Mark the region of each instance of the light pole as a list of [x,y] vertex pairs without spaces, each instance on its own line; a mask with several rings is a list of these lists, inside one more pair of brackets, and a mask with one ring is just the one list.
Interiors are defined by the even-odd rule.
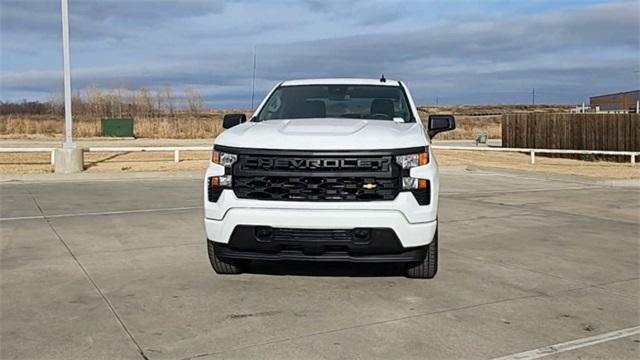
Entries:
[[69,50],[69,32],[68,9],[68,0],[61,0],[62,35],[63,51],[63,62],[64,84],[64,101],[65,123],[65,141],[63,145],[64,148],[74,148],[72,136],[72,118],[71,95],[70,63]]
[[69,29],[68,6],[68,0],[61,0],[62,39],[63,51],[63,67],[64,89],[65,134],[65,140],[61,149],[56,149],[54,167],[55,172],[64,173],[74,173],[83,171],[83,148],[76,148],[72,138],[72,114],[71,91],[70,65],[69,46]]

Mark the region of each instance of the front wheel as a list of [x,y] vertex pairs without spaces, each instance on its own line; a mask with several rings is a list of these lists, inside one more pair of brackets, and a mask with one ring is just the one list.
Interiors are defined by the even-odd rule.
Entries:
[[214,245],[212,241],[207,240],[208,255],[212,267],[214,271],[218,274],[238,274],[242,273],[247,264],[244,261],[236,259],[227,259],[219,258],[215,253],[214,249]]
[[417,262],[411,263],[407,265],[406,276],[410,278],[414,278],[429,279],[434,278],[437,272],[438,258],[438,231],[437,228],[432,241],[427,247],[427,251],[425,259],[421,262]]

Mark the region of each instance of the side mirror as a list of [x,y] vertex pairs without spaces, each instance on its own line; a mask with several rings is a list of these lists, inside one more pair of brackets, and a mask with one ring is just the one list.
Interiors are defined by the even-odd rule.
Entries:
[[246,115],[244,114],[225,114],[223,120],[223,127],[224,129],[228,129],[238,125],[242,123],[246,122]]
[[456,128],[455,123],[455,119],[453,115],[429,115],[428,122],[428,134],[430,138],[433,138],[436,134],[441,132],[453,130]]

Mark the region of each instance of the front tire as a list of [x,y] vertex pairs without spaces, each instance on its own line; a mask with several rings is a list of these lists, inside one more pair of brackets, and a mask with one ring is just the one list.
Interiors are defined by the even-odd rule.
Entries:
[[226,259],[220,258],[215,254],[214,245],[212,241],[207,240],[207,246],[210,263],[214,271],[218,274],[238,274],[242,273],[247,264],[243,261],[236,259]]
[[436,229],[433,240],[427,247],[427,252],[424,260],[420,262],[411,263],[407,265],[406,276],[410,278],[431,279],[436,276],[438,264],[438,230]]

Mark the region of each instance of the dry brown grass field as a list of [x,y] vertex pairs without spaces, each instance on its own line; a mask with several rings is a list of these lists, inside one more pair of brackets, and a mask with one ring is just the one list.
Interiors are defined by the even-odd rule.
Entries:
[[499,115],[520,112],[538,112],[553,113],[566,112],[573,108],[573,105],[559,104],[540,104],[536,105],[522,104],[511,105],[495,104],[489,104],[485,105],[481,104],[475,105],[421,105],[417,106],[419,111],[427,113],[451,113],[459,115],[472,115],[476,116],[481,115]]
[[437,138],[443,140],[474,139],[476,135],[482,133],[487,134],[490,139],[497,139],[501,138],[501,123],[502,115],[511,113],[522,112],[544,112],[548,113],[561,112],[566,112],[573,107],[569,105],[544,104],[540,105],[498,105],[423,105],[417,107],[422,119],[426,120],[429,114],[454,114],[456,118],[456,130],[440,134]]
[[[212,110],[196,115],[188,113],[177,113],[173,116],[136,117],[134,121],[134,133],[137,138],[174,138],[178,139],[201,138],[211,138],[222,131],[222,118],[225,112],[221,110]],[[20,138],[59,137],[63,134],[64,121],[62,116],[56,115],[0,115],[0,134],[4,138]],[[96,116],[80,115],[74,117],[74,124],[73,131],[75,137],[96,137],[101,136],[101,118]]]
[[[501,138],[501,114],[522,111],[563,112],[567,110],[569,106],[557,105],[473,105],[451,106],[440,105],[436,106],[419,106],[422,119],[426,119],[428,114],[441,113],[451,113],[456,115],[457,130],[439,135],[439,139],[473,139],[477,133],[486,133],[491,138]],[[169,138],[182,139],[213,138],[222,131],[222,118],[225,113],[238,112],[251,113],[246,109],[231,109],[227,110],[213,109],[200,111],[197,115],[187,111],[177,112],[170,116],[163,114],[155,116],[136,116],[134,122],[134,133],[137,138]],[[5,138],[18,138],[60,137],[63,131],[63,117],[59,115],[0,115],[0,137]],[[74,137],[95,137],[100,136],[100,116],[78,115],[74,117]]]

